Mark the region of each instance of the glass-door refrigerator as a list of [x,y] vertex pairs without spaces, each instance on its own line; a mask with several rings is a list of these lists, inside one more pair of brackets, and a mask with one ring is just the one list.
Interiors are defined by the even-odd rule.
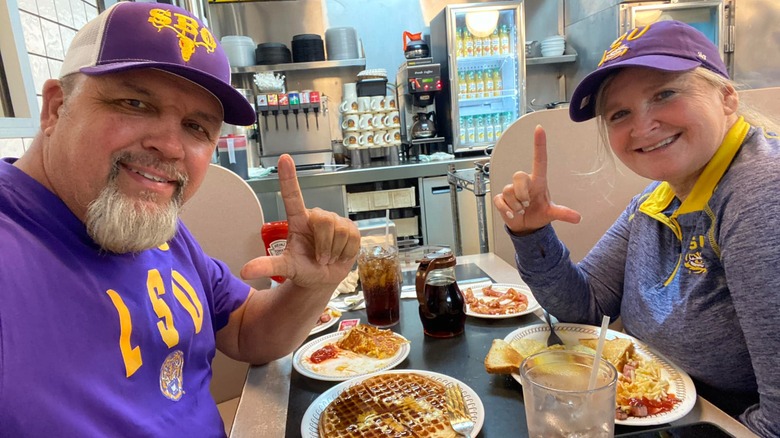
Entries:
[[518,1],[495,2],[448,5],[433,19],[430,26],[431,52],[434,62],[441,64],[441,75],[444,80],[443,92],[436,98],[436,109],[441,132],[456,154],[482,150],[494,145],[508,126],[524,113],[526,96],[525,89],[525,40],[523,3]]

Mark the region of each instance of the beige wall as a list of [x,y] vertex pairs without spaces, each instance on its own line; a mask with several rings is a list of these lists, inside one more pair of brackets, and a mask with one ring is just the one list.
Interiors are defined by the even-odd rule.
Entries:
[[[40,96],[43,82],[48,79],[58,77],[64,54],[76,32],[98,13],[96,0],[17,0],[19,13],[35,89],[38,94],[39,108],[41,103]],[[0,157],[20,157],[31,142],[33,138],[0,138]]]

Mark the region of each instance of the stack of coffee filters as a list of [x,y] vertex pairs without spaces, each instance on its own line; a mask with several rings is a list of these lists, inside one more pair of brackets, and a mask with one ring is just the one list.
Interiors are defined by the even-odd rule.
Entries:
[[371,96],[358,96],[356,83],[345,83],[343,87],[343,98],[339,108],[341,115],[341,124],[344,146],[347,150],[353,167],[358,167],[369,164],[372,158],[379,159],[386,159],[393,164],[399,160],[399,151],[401,143],[400,124],[400,116],[395,95],[391,94]]

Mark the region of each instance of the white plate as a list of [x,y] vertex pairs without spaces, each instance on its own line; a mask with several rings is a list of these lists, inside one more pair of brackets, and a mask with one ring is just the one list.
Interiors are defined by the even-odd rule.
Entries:
[[[351,352],[342,353],[342,356],[324,361],[319,364],[314,364],[308,360],[312,353],[328,344],[336,342],[347,333],[343,331],[325,335],[308,342],[297,350],[293,357],[293,366],[300,374],[314,379],[326,381],[342,381],[380,371],[392,369],[402,362],[408,355],[410,351],[410,346],[408,342],[401,345],[397,353],[390,358],[380,359],[356,354]],[[333,369],[338,366],[347,366],[349,369],[337,371]],[[406,339],[396,332],[396,336]]]
[[459,385],[462,391],[465,404],[469,415],[475,423],[471,435],[476,437],[483,426],[485,416],[484,407],[477,393],[464,383],[454,378],[438,373],[419,370],[394,370],[381,372],[355,378],[332,387],[315,399],[307,409],[303,417],[301,427],[302,438],[319,438],[318,427],[320,415],[330,403],[334,400],[346,389],[359,383],[368,378],[376,375],[392,373],[411,373],[424,376],[445,384],[454,383]]
[[[515,289],[524,294],[528,300],[528,305],[526,309],[520,312],[496,315],[490,315],[473,312],[468,304],[467,306],[466,315],[474,317],[488,319],[498,319],[511,318],[528,314],[533,312],[540,308],[539,304],[528,287],[523,285],[498,283],[492,284],[492,288],[497,291],[506,292],[510,287]],[[478,283],[461,286],[461,290],[465,294],[465,288],[471,288],[476,298],[482,298],[488,300],[500,299],[483,295],[482,288],[491,285],[491,283]]]
[[[334,325],[339,320],[341,316],[341,312],[332,307],[328,306],[325,310],[329,311],[331,315],[331,320],[325,323],[317,325],[311,329],[309,335],[313,335],[321,332]],[[339,316],[333,316],[337,314]]]
[[[607,339],[623,338],[631,340],[634,344],[635,352],[644,358],[657,361],[662,366],[662,376],[670,382],[669,392],[674,394],[679,401],[670,411],[643,417],[630,417],[625,420],[615,420],[616,424],[632,426],[647,426],[665,424],[680,419],[693,409],[697,398],[695,386],[687,373],[675,365],[659,353],[635,338],[622,332],[608,330]],[[597,338],[600,333],[600,327],[579,324],[559,323],[555,325],[555,331],[566,345],[575,345],[579,343],[579,339],[588,338]],[[504,339],[508,342],[525,338],[545,342],[549,333],[549,327],[544,324],[520,328],[508,334]],[[520,374],[512,373],[513,378],[520,383]]]

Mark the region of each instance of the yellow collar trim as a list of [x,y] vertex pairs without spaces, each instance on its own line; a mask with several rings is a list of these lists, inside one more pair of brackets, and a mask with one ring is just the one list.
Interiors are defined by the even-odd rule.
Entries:
[[[715,188],[740,148],[751,126],[740,117],[729,130],[720,146],[699,177],[688,197],[684,201],[673,216],[702,210],[711,196]],[[655,218],[670,205],[676,195],[674,191],[667,182],[662,182],[640,206],[641,211]]]

